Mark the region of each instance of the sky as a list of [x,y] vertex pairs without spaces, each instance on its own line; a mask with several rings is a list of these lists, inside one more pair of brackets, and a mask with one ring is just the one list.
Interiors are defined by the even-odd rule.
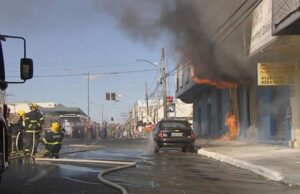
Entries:
[[[27,42],[27,57],[32,58],[34,62],[34,76],[32,80],[28,80],[25,84],[15,85],[9,85],[7,92],[8,102],[51,102],[60,103],[69,107],[79,107],[87,113],[88,79],[84,74],[90,74],[90,115],[93,121],[101,121],[101,107],[104,106],[104,117],[108,119],[113,116],[118,123],[124,120],[119,113],[127,112],[132,108],[135,101],[139,99],[145,99],[145,81],[149,87],[149,94],[154,89],[159,73],[156,68],[145,62],[137,62],[136,59],[145,59],[155,63],[161,64],[161,47],[166,48],[167,66],[169,70],[174,69],[173,55],[168,47],[168,42],[161,37],[154,41],[145,43],[128,36],[120,26],[116,19],[109,14],[104,14],[102,9],[98,8],[93,0],[71,0],[62,1],[56,0],[46,1],[30,0],[26,1],[20,0],[2,0],[0,8],[0,34],[12,35],[25,37]],[[5,57],[7,81],[17,81],[19,74],[19,61],[23,56],[23,49],[21,40],[8,40],[3,45]],[[109,102],[105,100],[105,92],[123,93],[118,102]],[[170,76],[168,86],[168,94],[174,96],[174,78]],[[113,72],[127,72],[129,71],[142,71],[138,73],[102,74]]]

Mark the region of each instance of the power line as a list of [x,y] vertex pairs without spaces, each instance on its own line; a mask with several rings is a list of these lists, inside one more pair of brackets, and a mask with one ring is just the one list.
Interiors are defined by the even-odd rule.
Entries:
[[[51,63],[48,64],[48,66],[40,66],[39,65],[38,70],[43,71],[61,71],[61,70],[65,71],[74,70],[78,70],[90,68],[94,68],[95,69],[108,67],[123,66],[132,66],[139,65],[140,67],[140,64],[136,62],[126,62],[124,63],[117,63],[107,64],[103,64],[95,65],[98,63],[84,63],[87,64],[95,64],[93,65],[74,66],[62,66],[63,64],[67,64],[65,63],[61,63],[61,65],[57,67],[53,67],[53,64]],[[19,72],[20,71],[16,71],[10,70],[12,71],[6,71],[11,73],[15,72]],[[82,63],[84,62],[79,62]]]
[[151,85],[150,87],[150,91],[154,88],[152,87],[156,87],[154,86],[156,82],[157,84],[157,80],[160,72],[161,71],[157,70],[154,80]]
[[[115,75],[124,74],[137,73],[146,72],[150,72],[157,71],[154,69],[143,69],[141,70],[137,70],[125,71],[109,72],[102,72],[90,74],[90,76],[93,75]],[[70,77],[83,76],[88,74],[86,73],[80,73],[76,74],[64,74],[48,75],[38,75],[34,76],[34,78],[38,78],[53,77]],[[6,76],[9,77],[20,77],[18,76]]]
[[[235,28],[220,42],[216,48],[219,48],[232,34],[248,17],[261,2],[263,0],[255,0],[241,15],[240,17],[237,17],[237,19],[227,27],[225,32],[223,32],[221,36],[220,36],[214,41],[218,41],[224,34],[228,32],[231,27],[235,24],[250,10],[251,10],[241,22],[240,21],[236,27],[235,25]],[[186,62],[181,64],[175,68],[171,71],[167,73],[167,76],[170,76],[175,74],[176,72],[188,67],[189,65],[195,58],[191,58],[193,59],[190,59]],[[226,25],[235,14],[237,14],[240,9],[246,4],[247,0],[246,0],[230,15],[223,24],[223,25],[219,27],[217,33],[214,35],[217,35],[219,31],[220,30],[226,26]]]
[[250,10],[250,11],[242,21],[237,24],[239,25],[235,26],[235,28],[230,32],[232,33],[230,33],[220,42],[216,48],[220,48],[220,47],[233,33],[250,15],[251,14],[252,14],[255,9],[262,1],[263,0],[256,0],[244,13],[244,14]]
[[[217,35],[221,32],[221,28],[222,30],[227,24],[234,16],[235,15],[236,15],[247,2],[247,0],[246,0],[238,7],[237,8],[233,13],[231,13],[229,17],[228,16],[224,23],[220,26],[219,27],[216,31],[215,35],[213,36],[213,41],[217,41],[223,34],[222,32],[220,36]],[[230,27],[232,25],[229,25],[229,27],[227,27],[225,31],[228,31]],[[238,20],[235,20],[232,24],[236,22]],[[215,37],[217,36],[217,38],[214,38]],[[244,14],[243,12],[242,16]],[[238,19],[240,18],[238,17],[237,17]]]

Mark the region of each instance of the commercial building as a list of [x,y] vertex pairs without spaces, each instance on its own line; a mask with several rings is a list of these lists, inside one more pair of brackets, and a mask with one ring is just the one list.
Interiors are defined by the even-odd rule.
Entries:
[[[82,118],[86,121],[88,120],[88,115],[78,107],[67,107],[61,104],[57,104],[53,102],[46,102],[44,103],[38,102],[36,103],[39,107],[39,109],[42,113],[45,119],[45,127],[49,127],[51,122],[54,121],[60,120],[61,115],[62,116],[69,115],[78,116]],[[7,104],[10,109],[12,114],[17,112],[19,110],[24,110],[25,112],[29,112],[30,110],[29,105],[30,107],[30,103],[24,102],[19,102],[14,103]]]
[[[202,33],[211,39],[210,46],[211,52],[199,53],[199,60],[188,60],[184,63],[178,65],[176,75],[176,97],[187,103],[193,103],[193,117],[194,129],[198,136],[231,139],[240,138],[253,139],[261,141],[275,141],[288,142],[295,146],[300,139],[300,99],[299,72],[300,50],[299,1],[262,0],[264,1],[248,1],[244,4],[233,2],[216,15],[212,10],[213,6],[206,5],[205,9],[210,10],[203,13],[206,20],[202,22],[204,27]],[[216,21],[212,27],[212,20]],[[290,9],[285,9],[290,4]]]

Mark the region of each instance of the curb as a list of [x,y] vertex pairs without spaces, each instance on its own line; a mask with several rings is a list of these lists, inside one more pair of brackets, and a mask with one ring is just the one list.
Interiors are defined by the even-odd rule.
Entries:
[[279,172],[260,166],[256,165],[237,159],[213,152],[205,150],[206,149],[200,148],[197,153],[204,156],[215,159],[219,161],[224,162],[229,164],[240,168],[249,170],[255,173],[265,177],[274,181],[283,181],[283,177],[282,176]]

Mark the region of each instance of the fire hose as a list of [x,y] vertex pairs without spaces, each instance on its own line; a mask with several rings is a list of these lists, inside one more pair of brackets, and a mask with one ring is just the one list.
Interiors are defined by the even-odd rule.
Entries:
[[15,142],[16,140],[15,145],[16,143],[16,149],[17,153],[20,153],[19,146],[19,140],[21,132],[20,130],[17,134],[16,138]]
[[117,164],[122,165],[122,166],[111,168],[103,171],[99,173],[97,177],[100,181],[101,182],[122,192],[122,194],[128,194],[127,190],[122,186],[108,180],[103,177],[105,175],[112,172],[124,169],[134,167],[136,166],[136,162],[128,162],[118,161],[98,160],[93,160],[73,159],[60,159],[42,158],[35,158],[35,161],[42,161],[61,162],[81,163],[106,164],[113,164],[113,165]]
[[[16,150],[19,154],[20,153],[19,146],[18,144],[21,132],[20,130],[17,134],[15,142],[16,146]],[[35,135],[35,131],[34,129],[32,135],[33,133],[33,141],[31,149],[32,149],[31,152],[30,156],[32,157],[34,153],[35,145],[35,140],[36,142],[35,138],[36,140]]]
[[35,141],[35,130],[33,130],[33,138],[32,145],[31,150],[32,148],[31,153],[31,158],[34,154],[35,144],[36,139]]
[[[109,173],[124,169],[134,167],[136,166],[136,162],[127,162],[117,161],[97,160],[92,160],[72,159],[61,159],[41,158],[34,158],[36,162],[37,161],[45,161],[60,162],[64,162],[83,163],[104,164],[111,164],[116,165],[116,164],[121,165],[123,166],[120,166],[108,169],[101,172],[100,171],[97,177],[100,181],[101,182],[122,192],[122,194],[128,194],[127,190],[122,186],[106,179],[102,176],[109,174]],[[31,153],[31,156],[33,156],[35,147],[35,131],[33,131],[33,141]],[[18,145],[18,141],[20,136],[20,132],[18,132],[16,139],[16,144],[17,150],[19,153]],[[85,150],[83,151],[87,151],[89,150]]]

